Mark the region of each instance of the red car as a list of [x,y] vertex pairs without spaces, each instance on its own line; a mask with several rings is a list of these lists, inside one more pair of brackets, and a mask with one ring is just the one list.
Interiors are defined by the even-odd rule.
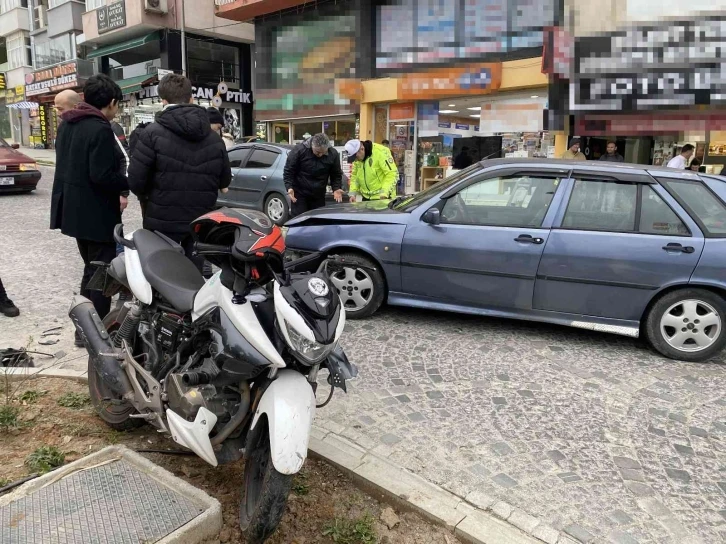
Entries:
[[4,139],[0,138],[0,193],[11,192],[30,192],[36,189],[41,176],[36,162],[31,158],[18,151],[19,145],[17,144],[10,145]]

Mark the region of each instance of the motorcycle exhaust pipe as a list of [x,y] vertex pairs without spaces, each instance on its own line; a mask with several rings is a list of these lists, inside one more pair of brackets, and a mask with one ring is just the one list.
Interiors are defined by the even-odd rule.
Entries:
[[123,398],[133,398],[133,389],[128,377],[122,367],[115,348],[109,334],[90,300],[77,294],[73,299],[69,311],[69,316],[72,320],[77,331],[82,338],[93,363],[95,369],[104,382],[110,387],[112,391]]

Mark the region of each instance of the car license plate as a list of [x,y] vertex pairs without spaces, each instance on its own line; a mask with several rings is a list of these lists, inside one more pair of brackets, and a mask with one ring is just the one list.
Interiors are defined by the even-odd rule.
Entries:
[[0,178],[0,185],[14,185],[14,178],[10,177],[4,177]]

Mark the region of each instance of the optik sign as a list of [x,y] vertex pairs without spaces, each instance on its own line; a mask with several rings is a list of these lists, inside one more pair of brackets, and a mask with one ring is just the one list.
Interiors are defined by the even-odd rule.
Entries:
[[[211,102],[218,93],[223,102],[246,104],[252,104],[252,93],[244,91],[228,90],[224,93],[220,92],[214,87],[204,86],[192,86],[193,99],[210,100]],[[141,99],[154,97],[158,97],[158,85],[155,85],[143,88],[139,92],[138,98]]]

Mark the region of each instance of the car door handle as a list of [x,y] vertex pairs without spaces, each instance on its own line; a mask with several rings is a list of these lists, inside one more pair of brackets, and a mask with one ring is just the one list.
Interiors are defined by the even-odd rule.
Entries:
[[514,239],[515,242],[536,244],[538,245],[543,243],[545,241],[541,238],[537,237],[533,237],[529,235],[524,234]]
[[260,175],[260,179],[261,181],[265,181],[267,180],[267,176],[263,175],[261,177]]
[[695,252],[694,247],[690,246],[683,246],[679,243],[670,243],[665,246],[662,249],[666,251],[680,252],[688,254],[691,254]]

